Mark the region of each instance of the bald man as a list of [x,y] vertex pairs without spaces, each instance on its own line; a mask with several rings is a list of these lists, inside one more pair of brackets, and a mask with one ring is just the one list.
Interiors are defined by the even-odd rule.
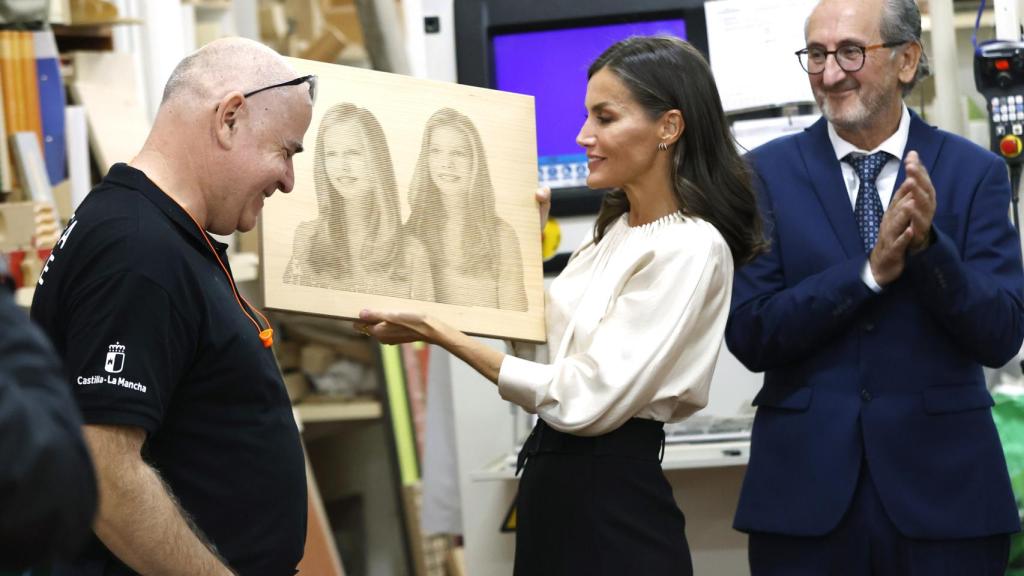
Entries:
[[251,230],[266,199],[278,190],[288,193],[294,184],[292,156],[300,151],[311,116],[315,78],[299,76],[278,54],[260,44],[242,39],[217,40],[183,60],[171,74],[152,130],[141,152],[128,164],[116,164],[76,211],[40,276],[31,314],[50,336],[66,364],[68,379],[85,420],[85,436],[97,468],[100,502],[92,543],[75,561],[55,568],[54,575],[160,575],[293,574],[303,552],[306,523],[305,469],[299,437],[285,389],[268,343],[266,320],[237,293],[223,246],[209,235]]

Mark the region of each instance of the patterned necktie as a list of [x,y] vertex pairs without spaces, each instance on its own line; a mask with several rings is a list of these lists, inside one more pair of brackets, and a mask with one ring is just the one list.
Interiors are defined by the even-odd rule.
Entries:
[[849,154],[842,160],[852,166],[858,175],[859,183],[859,188],[854,209],[854,214],[866,254],[870,253],[877,240],[880,224],[883,214],[883,207],[876,186],[876,180],[881,170],[892,156],[883,150],[870,155],[859,155]]

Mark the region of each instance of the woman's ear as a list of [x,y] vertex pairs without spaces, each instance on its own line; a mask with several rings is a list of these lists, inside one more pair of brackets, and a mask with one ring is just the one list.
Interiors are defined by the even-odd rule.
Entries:
[[685,122],[680,110],[674,109],[664,112],[659,122],[659,140],[670,146],[680,139],[685,129]]
[[219,103],[215,112],[215,131],[218,142],[223,148],[229,150],[233,147],[239,121],[244,113],[245,98],[240,91],[233,91],[223,97]]

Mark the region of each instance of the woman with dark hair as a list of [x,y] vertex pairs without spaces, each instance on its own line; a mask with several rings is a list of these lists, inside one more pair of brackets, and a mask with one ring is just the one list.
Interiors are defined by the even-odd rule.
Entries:
[[693,573],[683,518],[659,464],[664,442],[663,423],[681,420],[705,406],[727,319],[734,267],[746,263],[765,249],[750,173],[734,146],[710,69],[700,53],[681,39],[666,37],[634,37],[611,46],[589,68],[586,101],[587,118],[577,138],[588,154],[588,187],[609,189],[593,231],[549,288],[546,315],[550,362],[538,363],[503,354],[431,318],[418,314],[363,311],[359,328],[385,342],[421,339],[443,346],[498,384],[499,395],[539,415],[538,423],[519,455],[525,466],[517,500],[516,575],[681,575]]
[[295,233],[292,258],[287,265],[283,280],[287,283],[330,289],[425,300],[433,300],[433,289],[424,249],[415,238],[403,240],[400,234],[401,220],[397,186],[387,141],[379,123],[372,113],[351,103],[340,103],[327,110],[319,126],[314,153],[314,178],[319,217],[299,224]]
[[410,185],[411,211],[406,227],[410,235],[420,240],[426,249],[434,282],[435,299],[438,303],[496,308],[506,310],[527,311],[527,303],[519,240],[513,227],[498,216],[495,206],[495,195],[482,142],[476,127],[468,117],[450,108],[443,108],[434,113],[426,123],[421,150]]

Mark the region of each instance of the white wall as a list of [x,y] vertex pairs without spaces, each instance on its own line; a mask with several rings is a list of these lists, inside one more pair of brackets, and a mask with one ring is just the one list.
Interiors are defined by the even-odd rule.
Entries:
[[[411,75],[416,77],[455,82],[457,77],[456,68],[453,0],[405,0],[403,4],[406,38],[406,45]],[[425,17],[438,17],[440,21],[440,30],[436,33],[427,34],[424,30],[424,21]]]

